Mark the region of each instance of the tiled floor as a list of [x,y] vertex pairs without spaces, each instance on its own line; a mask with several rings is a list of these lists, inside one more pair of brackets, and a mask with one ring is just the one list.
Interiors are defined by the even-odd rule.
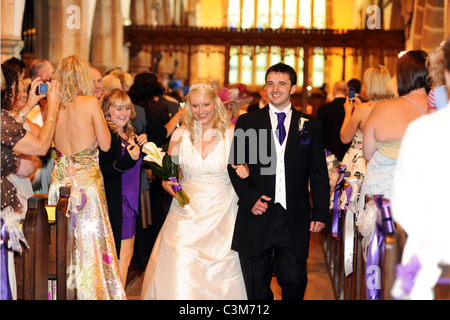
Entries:
[[[308,262],[308,284],[305,295],[305,300],[335,300],[335,296],[332,287],[326,264],[321,242],[317,234],[312,234],[311,239],[310,252]],[[138,300],[139,298],[144,274],[136,274],[128,283],[126,290],[128,300]],[[273,278],[271,286],[273,293],[274,291],[275,300],[281,300],[281,291],[279,286],[277,285],[276,278]]]

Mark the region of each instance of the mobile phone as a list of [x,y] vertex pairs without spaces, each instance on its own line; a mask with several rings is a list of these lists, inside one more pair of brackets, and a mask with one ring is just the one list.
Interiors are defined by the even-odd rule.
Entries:
[[185,104],[185,102],[180,102],[179,104],[179,108],[182,109],[184,108]]
[[355,97],[355,89],[353,88],[349,88],[348,92],[348,96],[350,101],[354,101]]
[[48,92],[48,84],[46,83],[41,83],[43,84],[39,84],[37,91],[38,96],[39,95],[43,94],[47,94]]

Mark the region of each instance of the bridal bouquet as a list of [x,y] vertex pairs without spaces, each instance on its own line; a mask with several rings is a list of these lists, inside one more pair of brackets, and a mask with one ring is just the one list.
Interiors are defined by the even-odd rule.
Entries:
[[173,160],[171,156],[165,153],[162,149],[157,147],[155,143],[151,142],[148,142],[142,146],[142,151],[147,154],[143,160],[148,162],[153,173],[157,176],[163,180],[177,182],[172,187],[177,196],[179,204],[183,207],[190,202],[189,198],[186,194],[182,189],[176,178],[178,174],[178,166]]

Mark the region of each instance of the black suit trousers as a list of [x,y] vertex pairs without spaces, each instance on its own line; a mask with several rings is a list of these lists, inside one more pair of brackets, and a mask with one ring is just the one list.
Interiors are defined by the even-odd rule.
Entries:
[[306,289],[307,282],[306,263],[306,259],[297,259],[288,234],[286,211],[281,205],[275,204],[270,211],[263,214],[271,214],[271,221],[269,230],[264,241],[264,249],[260,255],[256,256],[248,255],[240,253],[239,255],[248,297],[249,300],[273,300],[274,297],[270,287],[273,271],[282,290],[282,300],[302,300]]

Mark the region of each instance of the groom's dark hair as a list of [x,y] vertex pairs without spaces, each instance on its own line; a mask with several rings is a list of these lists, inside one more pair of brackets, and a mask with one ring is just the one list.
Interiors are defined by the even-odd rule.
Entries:
[[274,65],[273,65],[267,70],[265,78],[267,81],[267,75],[271,72],[277,72],[287,74],[289,75],[291,83],[291,86],[296,85],[297,81],[297,75],[295,70],[290,66],[281,62]]

